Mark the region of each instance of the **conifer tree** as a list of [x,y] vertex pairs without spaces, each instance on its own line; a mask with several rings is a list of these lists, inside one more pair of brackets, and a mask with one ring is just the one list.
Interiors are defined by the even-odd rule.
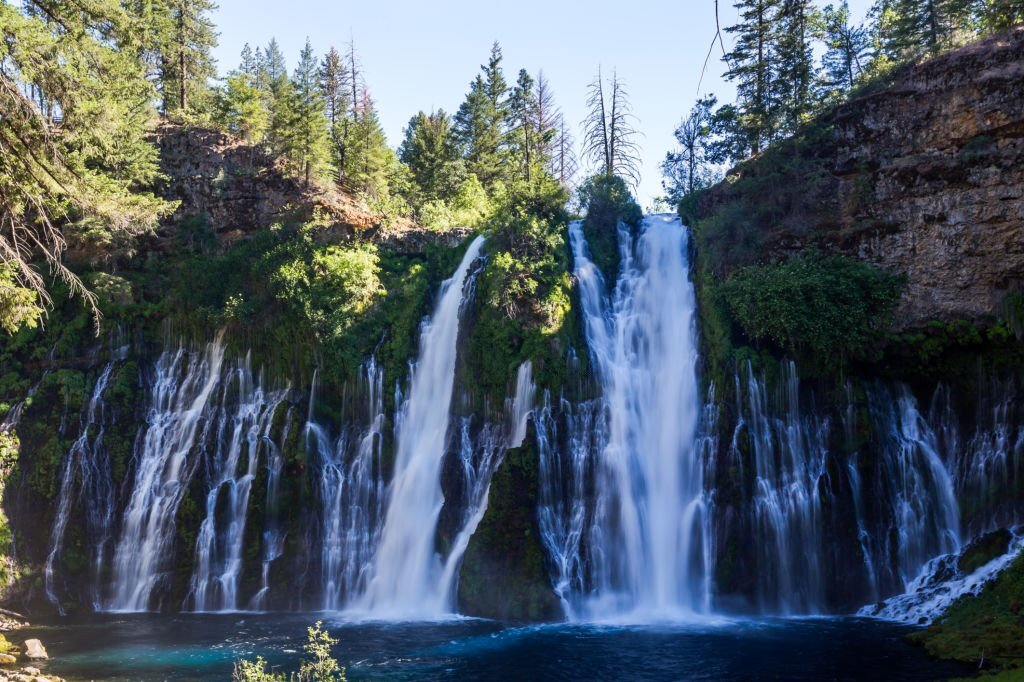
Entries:
[[348,167],[345,174],[347,180],[355,189],[374,197],[378,197],[387,193],[388,177],[396,160],[394,152],[388,147],[386,137],[381,126],[374,102],[365,86],[360,93],[361,98],[355,109],[356,117],[353,123],[350,154],[347,159]]
[[559,114],[557,120],[555,137],[552,146],[552,150],[549,165],[549,172],[560,184],[565,190],[571,190],[573,186],[575,177],[578,170],[578,163],[575,152],[575,140],[563,115]]
[[318,63],[308,37],[292,78],[293,103],[291,108],[292,122],[288,137],[289,142],[288,155],[299,170],[307,184],[314,178],[321,176],[326,169],[329,162],[328,133],[328,123],[325,113],[325,105],[320,86]]
[[589,88],[587,117],[583,122],[584,130],[583,155],[600,168],[600,174],[609,177],[618,176],[634,186],[640,185],[640,149],[635,140],[639,134],[634,125],[634,120],[624,84],[614,71],[611,78],[605,81],[600,70]]
[[977,5],[977,19],[979,27],[983,32],[990,33],[1000,31],[1020,23],[1024,23],[1024,0],[978,0]]
[[217,75],[211,50],[217,45],[217,33],[209,14],[218,6],[211,0],[168,0],[170,15],[169,27],[163,47],[160,81],[165,114],[177,111],[201,110],[209,101],[209,80]]
[[468,171],[476,175],[486,189],[491,189],[504,173],[504,142],[508,117],[507,88],[501,66],[502,57],[499,44],[494,43],[488,63],[481,67],[482,73],[471,82],[470,90],[455,117],[456,136],[465,153]]
[[812,114],[815,76],[814,57],[811,43],[813,26],[819,23],[817,10],[811,0],[780,0],[776,17],[777,26],[775,40],[776,52],[773,78],[779,104],[779,132],[792,133]]
[[864,69],[870,45],[868,32],[863,26],[852,23],[847,0],[843,0],[838,6],[829,5],[825,7],[821,22],[822,36],[826,49],[822,58],[823,78],[826,87],[832,91],[848,91],[853,88]]
[[405,130],[405,136],[399,148],[399,159],[408,166],[415,186],[415,196],[410,198],[417,204],[432,200],[449,200],[454,197],[465,177],[465,166],[460,157],[452,131],[452,119],[443,109],[428,115],[421,111],[411,119]]
[[345,166],[345,151],[347,146],[351,109],[351,94],[350,73],[347,63],[333,46],[322,61],[319,74],[320,86],[326,108],[331,144],[331,152],[332,160],[336,168],[341,169]]
[[773,63],[775,56],[775,40],[776,34],[773,30],[780,0],[741,0],[735,4],[740,13],[740,23],[726,28],[727,32],[736,34],[734,50],[723,58],[730,67],[725,74],[725,79],[736,83],[740,114],[737,133],[746,137],[745,143],[735,146],[747,147],[756,155],[775,137],[778,99],[773,78]]
[[509,99],[509,116],[511,129],[509,135],[511,142],[511,154],[515,160],[521,176],[528,181],[531,179],[531,166],[536,163],[537,125],[536,117],[538,106],[535,90],[535,82],[526,70],[521,69],[516,84]]
[[0,2],[0,122],[0,326],[8,331],[37,324],[48,299],[46,282],[34,263],[44,261],[53,273],[93,305],[95,300],[61,258],[70,238],[99,248],[112,257],[128,247],[133,236],[151,229],[172,207],[143,190],[158,177],[157,151],[146,135],[154,92],[148,81],[138,42],[139,19],[114,0],[93,0],[81,4],[47,3],[45,13],[32,12]]

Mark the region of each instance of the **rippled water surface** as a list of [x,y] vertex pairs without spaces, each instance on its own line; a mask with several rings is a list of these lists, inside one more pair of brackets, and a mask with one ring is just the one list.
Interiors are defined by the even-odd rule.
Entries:
[[349,680],[589,680],[742,680],[751,679],[854,680],[934,680],[964,674],[970,671],[935,661],[902,638],[908,628],[862,619],[722,620],[698,624],[654,626],[568,625],[509,627],[491,621],[467,620],[417,624],[357,624],[322,615],[243,615],[133,616],[104,615],[18,632],[14,642],[33,636],[41,638],[52,657],[46,670],[73,680],[228,680],[234,660],[262,655],[281,671],[294,669],[300,656],[306,627],[318,617],[340,642],[334,653],[347,666]]

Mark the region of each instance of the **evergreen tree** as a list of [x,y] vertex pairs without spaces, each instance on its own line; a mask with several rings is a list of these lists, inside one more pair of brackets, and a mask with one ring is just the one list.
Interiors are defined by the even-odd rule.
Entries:
[[712,95],[698,100],[686,119],[682,121],[675,131],[675,137],[679,145],[678,151],[668,153],[662,165],[663,177],[663,186],[667,193],[667,201],[677,206],[682,198],[710,184],[715,179],[713,167],[714,163],[713,141],[712,112],[718,100]]
[[556,104],[554,94],[549,82],[542,71],[537,76],[534,95],[535,105],[534,121],[536,129],[535,152],[538,164],[546,168],[550,168],[562,120],[561,114]]
[[417,204],[432,200],[448,200],[455,196],[465,177],[465,166],[460,157],[452,130],[452,121],[449,115],[441,110],[428,115],[421,111],[411,119],[405,130],[405,136],[399,148],[399,159],[408,166],[415,186],[415,193],[411,199]]
[[455,117],[455,128],[457,140],[464,150],[468,171],[476,175],[487,189],[491,189],[503,176],[505,126],[508,118],[507,87],[501,67],[502,57],[500,47],[496,42],[492,48],[488,64],[481,67],[482,73],[471,82],[470,90]]
[[219,104],[219,115],[222,122],[229,131],[240,136],[248,143],[255,144],[262,142],[269,126],[270,119],[263,95],[256,86],[254,74],[239,70],[230,73],[225,80],[225,85]]
[[825,7],[822,18],[821,27],[826,50],[822,58],[824,82],[829,90],[842,92],[851,90],[864,70],[870,45],[868,32],[863,26],[851,23],[850,13],[847,1],[843,0],[838,6],[829,5]]
[[818,24],[818,13],[811,0],[780,0],[776,21],[777,27],[774,41],[776,48],[774,83],[779,105],[779,132],[794,133],[810,115],[814,106],[813,95],[815,71],[811,41],[813,26]]
[[255,85],[255,80],[258,68],[258,61],[259,55],[254,53],[249,43],[245,43],[241,52],[241,62],[239,68],[239,72],[247,74],[253,77],[253,82]]
[[321,91],[325,102],[330,135],[332,160],[336,168],[341,169],[345,167],[345,152],[347,147],[351,112],[351,75],[348,65],[336,49],[332,47],[322,61],[319,74]]
[[257,60],[257,69],[256,86],[262,93],[270,120],[268,132],[266,137],[272,152],[278,155],[286,154],[290,146],[290,136],[294,123],[294,95],[291,81],[288,76],[285,58],[276,40],[272,39]]
[[739,126],[735,132],[744,136],[746,140],[737,143],[735,147],[746,147],[756,154],[769,144],[775,135],[778,104],[773,78],[774,42],[776,34],[773,30],[780,0],[741,0],[735,5],[740,13],[740,24],[725,28],[727,32],[735,34],[736,39],[733,51],[724,57],[729,67],[725,75],[726,80],[735,82],[739,101]]
[[511,128],[509,135],[511,142],[511,153],[522,177],[530,181],[532,165],[536,163],[537,129],[537,114],[538,104],[535,91],[535,82],[525,69],[521,69],[516,84],[509,99],[509,116]]
[[348,166],[345,172],[345,177],[352,187],[373,197],[378,197],[387,194],[388,178],[396,159],[394,152],[388,147],[385,135],[381,126],[374,102],[365,86],[360,93],[361,98],[355,109],[356,114],[352,129],[351,149],[347,159]]
[[600,173],[606,177],[618,176],[635,186],[639,185],[640,149],[635,140],[639,133],[634,126],[634,121],[624,84],[615,73],[606,82],[599,68],[596,79],[589,85],[588,114],[584,122],[584,156],[600,168]]
[[979,0],[977,10],[977,19],[979,28],[984,32],[989,33],[1003,30],[1020,23],[1024,23],[1024,0]]
[[61,260],[69,238],[94,247],[111,256],[129,247],[132,236],[155,228],[158,219],[173,207],[142,190],[158,178],[157,149],[146,137],[153,96],[140,49],[138,17],[127,12],[116,0],[94,0],[78,3],[47,3],[46,13],[35,13],[0,2],[0,26],[5,39],[0,42],[0,299],[0,326],[11,332],[24,325],[35,326],[48,300],[46,282],[33,263],[44,260],[53,274],[94,305],[96,300]]
[[293,103],[291,109],[291,128],[288,135],[288,155],[307,183],[313,178],[321,176],[326,169],[329,162],[328,131],[328,121],[325,114],[325,105],[320,86],[318,63],[308,37],[292,79]]
[[218,6],[210,0],[168,0],[170,15],[169,29],[163,48],[160,78],[164,112],[168,114],[177,111],[201,110],[209,101],[209,80],[216,76],[215,63],[211,53],[217,42],[217,34],[209,14]]

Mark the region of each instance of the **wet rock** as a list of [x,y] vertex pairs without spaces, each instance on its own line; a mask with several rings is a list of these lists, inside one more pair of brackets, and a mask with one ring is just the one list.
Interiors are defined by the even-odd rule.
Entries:
[[25,642],[25,657],[31,660],[44,660],[49,658],[45,648],[39,639],[30,639]]
[[969,574],[996,558],[1006,554],[1010,547],[1013,537],[1009,529],[1000,529],[981,536],[972,541],[961,553],[957,562],[957,567],[962,574]]
[[10,654],[6,653],[2,653],[0,656],[0,665],[7,665],[15,663],[17,661],[16,657]]

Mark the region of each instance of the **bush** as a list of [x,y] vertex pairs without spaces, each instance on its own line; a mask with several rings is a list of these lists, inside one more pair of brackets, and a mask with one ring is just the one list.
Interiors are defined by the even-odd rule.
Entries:
[[620,222],[635,230],[639,227],[643,216],[641,207],[637,203],[624,180],[616,176],[596,175],[586,180],[578,190],[578,198],[581,204],[586,210],[586,217],[583,227],[593,261],[603,272],[607,281],[614,282],[618,273],[619,261],[618,226]]
[[842,366],[850,356],[863,357],[873,354],[872,346],[888,328],[902,288],[903,280],[869,264],[847,257],[806,254],[775,265],[742,267],[720,288],[728,309],[747,337],[755,341],[766,340],[797,357],[810,355],[822,367]]
[[270,671],[267,663],[261,656],[252,661],[242,660],[235,662],[232,678],[233,682],[346,682],[345,670],[331,655],[331,647],[339,641],[331,637],[329,633],[322,629],[322,622],[318,621],[307,630],[307,642],[304,646],[304,651],[310,657],[301,662],[299,672],[288,676]]

